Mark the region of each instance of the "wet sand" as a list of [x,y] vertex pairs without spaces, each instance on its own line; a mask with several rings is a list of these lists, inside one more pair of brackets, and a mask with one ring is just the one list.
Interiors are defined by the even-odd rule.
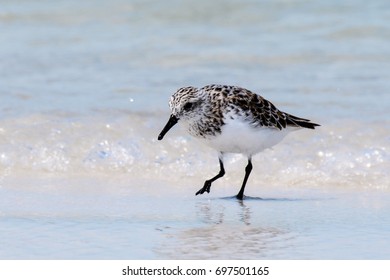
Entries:
[[371,190],[363,191],[336,191],[324,188],[302,189],[252,186],[248,186],[248,197],[242,202],[231,196],[238,188],[231,186],[216,185],[210,195],[194,196],[195,186],[172,186],[154,182],[138,181],[136,189],[130,178],[123,177],[119,180],[82,180],[76,192],[63,181],[52,181],[38,190],[33,188],[1,188],[0,237],[0,259],[7,259],[388,259],[390,255],[388,244],[390,197],[389,192]]

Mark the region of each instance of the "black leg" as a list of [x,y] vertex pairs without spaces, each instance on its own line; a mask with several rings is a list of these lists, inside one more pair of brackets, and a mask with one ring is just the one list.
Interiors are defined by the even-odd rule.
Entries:
[[202,194],[205,192],[209,193],[210,192],[210,188],[212,183],[213,182],[219,178],[223,177],[225,173],[222,157],[222,155],[220,155],[219,159],[220,169],[219,173],[217,175],[210,179],[205,181],[203,188],[196,192],[196,195]]
[[248,179],[251,172],[252,168],[251,158],[248,158],[248,163],[245,169],[245,175],[243,183],[241,188],[239,192],[236,197],[240,200],[243,200],[245,187]]

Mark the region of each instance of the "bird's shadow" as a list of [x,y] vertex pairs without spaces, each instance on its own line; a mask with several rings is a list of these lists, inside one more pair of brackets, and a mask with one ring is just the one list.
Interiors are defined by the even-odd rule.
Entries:
[[251,201],[274,202],[294,202],[313,201],[319,201],[333,199],[331,198],[293,198],[279,197],[275,198],[269,197],[262,197],[244,196],[243,200],[237,199],[237,197],[235,196],[230,196],[226,197],[217,197],[213,199],[218,199],[236,201],[243,203],[247,201]]
[[209,203],[209,202],[214,201],[224,201],[229,204],[238,205],[240,210],[238,213],[239,217],[239,221],[243,222],[246,225],[251,225],[253,221],[254,207],[263,203],[275,203],[281,205],[285,203],[302,203],[306,202],[308,203],[320,201],[330,200],[335,198],[323,197],[291,197],[293,198],[285,197],[262,197],[244,196],[244,200],[237,199],[237,196],[229,196],[225,197],[216,197],[207,199],[208,202],[203,201],[199,201],[197,205],[199,212],[203,218],[206,223],[219,224],[224,223],[225,219],[226,204],[224,203],[220,204],[218,203],[214,205]]

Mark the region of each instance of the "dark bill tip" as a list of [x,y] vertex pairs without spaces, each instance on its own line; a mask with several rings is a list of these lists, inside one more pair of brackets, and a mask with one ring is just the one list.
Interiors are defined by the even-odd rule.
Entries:
[[166,133],[178,122],[178,118],[176,117],[177,116],[171,115],[167,123],[161,132],[158,137],[158,140],[162,140]]

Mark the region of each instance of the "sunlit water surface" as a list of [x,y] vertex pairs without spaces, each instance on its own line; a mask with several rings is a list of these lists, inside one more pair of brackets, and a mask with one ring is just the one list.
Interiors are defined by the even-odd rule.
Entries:
[[[389,116],[390,92],[389,1],[320,2],[304,1],[166,1],[3,1],[0,5],[0,40],[0,259],[385,259],[389,259],[390,205],[390,155]],[[203,146],[175,126],[161,142],[155,139],[169,117],[168,98],[179,87],[188,85],[201,86],[211,83],[241,85],[261,94],[283,110],[322,124],[316,131],[296,131],[274,148],[254,157],[254,167],[246,189],[247,198],[241,203],[234,198],[240,187],[246,162],[239,154],[226,158],[226,176],[212,185],[211,194],[194,196],[205,180],[218,173],[217,153]]]

